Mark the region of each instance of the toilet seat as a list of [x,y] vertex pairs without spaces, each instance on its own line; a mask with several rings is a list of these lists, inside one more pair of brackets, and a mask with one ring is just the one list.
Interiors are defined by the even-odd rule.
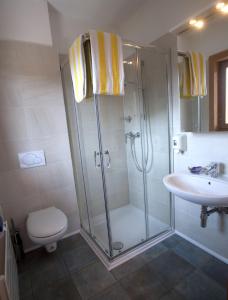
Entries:
[[66,231],[67,225],[67,218],[64,213],[60,210],[54,207],[50,207],[45,209],[44,209],[30,213],[29,214],[27,221],[27,230],[30,237],[30,238],[39,240],[53,238],[60,235]]

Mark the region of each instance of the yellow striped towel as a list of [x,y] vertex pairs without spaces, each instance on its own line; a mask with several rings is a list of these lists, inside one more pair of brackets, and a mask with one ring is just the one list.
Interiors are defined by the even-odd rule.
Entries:
[[192,51],[188,52],[189,58],[190,77],[191,89],[191,95],[194,96],[203,96],[207,95],[206,80],[206,68],[204,56],[200,53]]
[[204,58],[202,54],[197,52],[192,51],[187,53],[187,56],[183,58],[185,59],[179,65],[179,76],[180,90],[180,94],[182,98],[188,98],[207,95],[206,78],[206,67]]
[[92,65],[92,70],[93,94],[113,95],[117,95],[116,96],[124,94],[124,76],[123,63],[122,42],[120,37],[116,34],[97,31],[92,30],[89,32],[91,45]]
[[81,102],[82,100],[86,98],[87,88],[86,72],[85,57],[83,42],[83,35],[80,35],[75,41],[69,50],[69,60],[73,85],[75,98],[77,102]]

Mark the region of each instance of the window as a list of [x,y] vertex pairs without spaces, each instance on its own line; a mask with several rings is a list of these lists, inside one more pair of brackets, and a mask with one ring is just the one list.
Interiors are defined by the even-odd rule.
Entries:
[[225,96],[226,110],[225,109],[226,113],[226,122],[224,123],[228,124],[228,68],[226,65],[226,70],[225,79],[226,77],[225,84]]
[[214,55],[209,57],[209,86],[210,108],[210,130],[215,131],[221,131],[228,130],[228,50]]

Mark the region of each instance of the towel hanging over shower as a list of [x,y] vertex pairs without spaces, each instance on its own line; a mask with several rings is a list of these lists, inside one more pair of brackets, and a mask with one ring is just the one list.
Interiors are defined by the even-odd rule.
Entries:
[[81,102],[82,100],[86,98],[87,92],[86,67],[85,69],[85,55],[83,43],[83,35],[80,35],[74,42],[73,44],[69,50],[69,61],[74,92],[75,98],[77,102]]
[[92,96],[92,94],[111,95],[119,96],[124,94],[124,77],[123,62],[122,43],[121,38],[117,35],[112,33],[108,33],[91,30],[89,33],[89,40],[84,41],[84,35],[80,35],[74,42],[69,51],[69,59],[72,79],[73,83],[75,98],[77,102],[81,102],[84,99]]

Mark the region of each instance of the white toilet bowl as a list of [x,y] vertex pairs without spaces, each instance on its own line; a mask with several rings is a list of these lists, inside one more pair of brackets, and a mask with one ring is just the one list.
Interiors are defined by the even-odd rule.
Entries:
[[54,207],[50,207],[45,209],[29,213],[27,220],[27,232],[30,239],[35,243],[40,245],[44,245],[48,252],[52,252],[56,250],[57,246],[57,242],[65,233],[67,229],[68,224],[66,215],[60,210]]

